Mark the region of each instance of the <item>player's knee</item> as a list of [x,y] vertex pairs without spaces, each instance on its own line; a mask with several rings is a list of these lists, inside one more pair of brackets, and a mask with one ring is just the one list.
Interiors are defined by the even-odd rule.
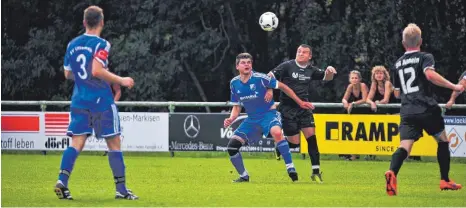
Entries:
[[445,133],[443,132],[445,131],[442,131],[438,133],[433,135],[433,136],[437,142],[448,142],[448,138],[447,138]]
[[292,136],[287,136],[286,138],[289,143],[299,144],[300,142],[300,136],[301,135],[297,134]]
[[115,136],[107,138],[105,138],[107,145],[108,149],[112,151],[117,151],[121,150],[121,143],[120,136],[118,135]]
[[87,140],[87,135],[74,135],[72,138],[72,142],[70,146],[71,146],[77,150],[80,151],[84,148],[86,140]]
[[298,142],[297,144],[290,142],[288,142],[289,146],[289,148],[296,148],[300,146],[300,145]]
[[232,138],[231,140],[230,138],[229,144],[228,142],[227,148],[229,155],[232,156],[236,155],[239,151],[240,147],[241,149],[242,143],[240,141],[234,138]]

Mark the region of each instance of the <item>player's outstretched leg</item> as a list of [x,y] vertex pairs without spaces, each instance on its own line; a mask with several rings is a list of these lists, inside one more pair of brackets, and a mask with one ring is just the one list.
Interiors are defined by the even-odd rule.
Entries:
[[452,180],[449,179],[450,161],[450,157],[449,143],[444,131],[441,132],[441,133],[436,136],[435,136],[438,142],[437,157],[441,175],[440,188],[442,190],[458,190],[462,188],[462,184],[457,184]]
[[[392,196],[397,195],[397,179],[396,177],[402,165],[404,160],[408,157],[408,152],[403,146],[403,142],[407,141],[414,142],[411,140],[401,140],[401,145],[395,152],[392,156],[392,157],[390,165],[390,170],[386,171],[385,173],[386,187],[386,191],[389,196]],[[412,142],[409,146],[410,147],[412,146]]]
[[108,158],[110,166],[112,170],[113,175],[116,188],[116,194],[115,199],[137,200],[139,197],[132,192],[126,188],[125,171],[125,166],[123,157],[123,153],[121,151],[121,143],[120,136],[118,135],[106,139],[107,144],[109,149],[108,154]]
[[[289,148],[292,149],[299,147],[300,147],[299,141],[296,145],[295,143],[291,142],[285,137],[285,140],[287,140],[289,145]],[[275,148],[275,152],[276,160],[280,161],[281,159],[281,154],[277,146]]]
[[236,139],[237,137],[235,134],[230,140],[227,146],[227,147],[231,162],[240,176],[236,179],[232,181],[237,183],[244,182],[249,182],[249,175],[247,171],[244,166],[243,160],[241,154],[239,151],[243,143],[238,140],[239,139],[243,140],[240,138]]
[[298,175],[292,161],[292,156],[290,150],[289,145],[286,139],[283,138],[282,131],[280,127],[278,126],[273,126],[270,130],[271,135],[272,135],[275,140],[276,144],[276,148],[278,149],[282,156],[284,160],[287,171],[289,176],[292,180],[293,181],[297,181],[298,179]]
[[70,192],[68,188],[68,184],[69,178],[71,174],[76,160],[86,141],[87,135],[76,135],[72,137],[72,142],[71,146],[66,149],[63,153],[62,159],[60,167],[60,171],[56,185],[55,183],[54,191],[59,199],[66,199],[71,200],[73,199]]
[[308,153],[310,157],[312,171],[311,180],[319,183],[323,183],[322,174],[320,171],[320,155],[317,142],[316,135],[313,135],[306,138],[308,146]]

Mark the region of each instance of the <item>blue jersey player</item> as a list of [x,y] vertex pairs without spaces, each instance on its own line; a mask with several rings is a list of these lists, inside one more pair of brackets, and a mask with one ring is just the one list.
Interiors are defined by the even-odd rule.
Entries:
[[237,117],[241,111],[241,105],[245,107],[248,117],[235,131],[229,142],[227,147],[231,162],[236,169],[240,177],[232,182],[249,182],[249,175],[244,166],[242,157],[239,151],[242,146],[248,142],[252,142],[256,139],[260,138],[260,133],[267,135],[270,133],[274,139],[277,147],[283,156],[289,177],[294,181],[298,180],[298,176],[293,164],[288,142],[284,138],[282,132],[280,115],[275,109],[274,102],[269,102],[264,99],[265,94],[268,88],[280,89],[292,98],[301,108],[310,109],[314,108],[311,103],[302,101],[289,87],[273,78],[261,73],[252,72],[252,56],[247,53],[241,53],[236,58],[236,67],[240,74],[231,80],[230,86],[231,90],[231,101],[234,105],[230,117],[224,120],[224,127],[230,126]]
[[133,79],[129,77],[120,77],[108,71],[108,55],[110,48],[110,43],[99,37],[104,25],[103,20],[104,18],[102,9],[96,6],[90,6],[84,12],[84,26],[87,28],[85,34],[78,36],[69,43],[66,52],[64,61],[65,77],[68,79],[74,79],[75,83],[70,110],[71,120],[68,130],[67,135],[72,137],[72,144],[64,151],[60,168],[59,176],[54,190],[59,199],[72,199],[68,186],[68,181],[73,169],[74,164],[79,154],[82,150],[85,144],[87,137],[94,132],[96,137],[105,139],[109,150],[108,157],[111,168],[113,173],[116,186],[116,198],[132,200],[139,199],[125,185],[125,167],[121,150],[120,131],[121,133],[118,112],[114,102],[110,84],[118,84],[129,88],[133,87],[134,83]]

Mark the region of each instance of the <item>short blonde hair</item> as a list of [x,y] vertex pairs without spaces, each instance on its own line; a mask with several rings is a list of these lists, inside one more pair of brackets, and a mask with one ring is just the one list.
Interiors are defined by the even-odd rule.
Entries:
[[356,74],[361,81],[362,79],[362,77],[360,72],[356,70],[352,70],[350,73],[350,77],[352,73],[353,74]]
[[378,66],[373,67],[371,73],[372,73],[371,77],[371,81],[374,82],[378,81],[375,78],[375,73],[378,72],[383,72],[384,76],[384,79],[382,81],[384,84],[385,82],[390,80],[390,76],[387,70],[384,66],[380,65]]
[[420,28],[415,24],[414,23],[410,23],[406,28],[404,28],[402,35],[403,42],[406,47],[414,47],[418,46],[421,40],[422,33]]

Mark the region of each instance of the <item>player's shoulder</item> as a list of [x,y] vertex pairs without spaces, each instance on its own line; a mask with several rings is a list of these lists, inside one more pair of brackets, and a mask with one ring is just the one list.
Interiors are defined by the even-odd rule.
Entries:
[[278,65],[278,67],[283,68],[288,68],[293,66],[293,63],[295,66],[295,62],[294,59],[290,59],[292,60],[288,60],[284,61]]
[[272,78],[267,75],[263,73],[259,72],[253,72],[252,77],[259,78],[261,78],[269,80]]
[[110,42],[103,38],[95,35],[83,34],[82,36],[84,37],[84,41],[86,41],[86,43],[91,45],[97,48],[104,48],[107,50],[109,50],[111,46]]
[[233,77],[230,82],[230,85],[234,85],[235,83],[240,81],[240,75],[236,75],[238,76]]

